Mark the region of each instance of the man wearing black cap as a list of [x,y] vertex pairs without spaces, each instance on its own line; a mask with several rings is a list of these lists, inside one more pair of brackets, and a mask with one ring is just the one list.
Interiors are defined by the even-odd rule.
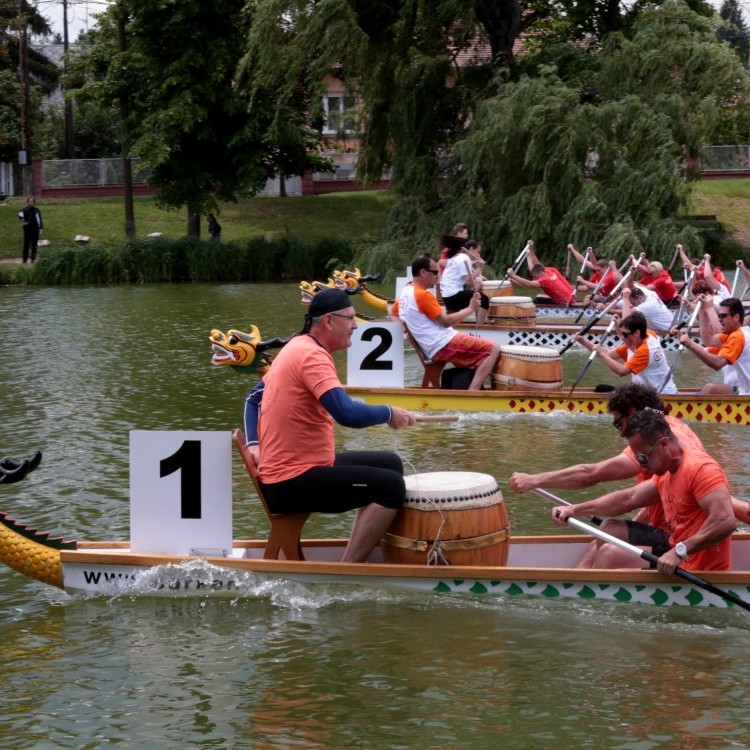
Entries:
[[393,429],[414,425],[417,421],[411,413],[397,407],[367,405],[351,399],[340,383],[331,353],[350,347],[352,331],[356,328],[355,311],[346,292],[326,288],[314,296],[307,313],[302,331],[280,350],[269,371],[247,397],[245,411],[245,433],[250,446],[256,445],[260,479],[269,508],[275,513],[315,512],[338,513],[358,508],[341,562],[364,562],[392,522],[405,498],[402,461],[396,453],[384,451],[335,452],[333,420],[347,427],[363,427],[386,423]]

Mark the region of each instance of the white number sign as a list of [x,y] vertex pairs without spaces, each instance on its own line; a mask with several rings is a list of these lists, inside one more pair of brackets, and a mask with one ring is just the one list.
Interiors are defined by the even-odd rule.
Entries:
[[131,548],[133,552],[175,554],[228,555],[232,548],[232,491],[231,432],[175,431],[132,431],[130,435],[130,506]]
[[376,387],[403,387],[404,379],[404,336],[401,324],[394,322],[380,321],[376,322],[358,323],[357,329],[353,332],[352,343],[347,352],[347,384],[353,386]]

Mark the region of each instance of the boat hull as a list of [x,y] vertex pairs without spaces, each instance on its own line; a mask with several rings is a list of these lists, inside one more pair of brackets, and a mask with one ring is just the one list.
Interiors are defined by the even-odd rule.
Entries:
[[[565,387],[558,391],[498,391],[494,390],[474,391],[422,388],[375,388],[347,386],[346,390],[352,398],[362,400],[368,404],[396,406],[417,412],[424,411],[506,412],[517,413],[547,413],[555,411],[590,414],[607,414],[608,392],[598,393],[591,389],[577,388],[570,397],[570,389]],[[662,400],[670,406],[670,415],[679,418],[713,423],[750,425],[750,396],[732,396],[728,397],[699,395],[694,391],[684,391],[674,395],[661,395]]]
[[[306,561],[262,560],[263,541],[237,542],[230,558],[188,558],[165,555],[142,555],[130,552],[125,542],[118,547],[85,547],[61,552],[65,590],[74,595],[148,595],[222,597],[257,596],[259,583],[278,580],[312,584],[354,585],[362,587],[461,595],[586,600],[688,607],[732,607],[725,600],[682,580],[663,576],[656,571],[638,570],[578,570],[571,567],[590,541],[590,536],[558,536],[519,537],[511,539],[508,567],[399,565],[383,563],[378,551],[371,562],[360,564],[338,563],[346,540],[303,540]],[[738,534],[733,539],[734,571],[724,573],[705,573],[702,577],[746,600],[750,599],[750,535]]]

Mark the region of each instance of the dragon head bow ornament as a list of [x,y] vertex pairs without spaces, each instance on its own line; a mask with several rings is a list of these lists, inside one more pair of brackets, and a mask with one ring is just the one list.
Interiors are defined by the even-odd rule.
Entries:
[[276,337],[268,341],[262,341],[260,332],[256,325],[251,325],[250,334],[234,329],[230,329],[225,333],[217,329],[212,329],[209,339],[212,345],[212,364],[218,366],[231,366],[242,372],[253,371],[262,375],[267,372],[274,355],[268,352],[269,349],[282,347],[291,339],[283,339]]

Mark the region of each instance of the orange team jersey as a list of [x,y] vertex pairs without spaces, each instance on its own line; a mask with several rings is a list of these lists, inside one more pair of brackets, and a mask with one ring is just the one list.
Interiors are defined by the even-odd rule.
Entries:
[[[656,485],[669,527],[671,545],[689,538],[697,533],[706,520],[707,514],[700,506],[698,501],[717,489],[724,487],[729,491],[729,484],[723,471],[716,461],[706,453],[691,446],[682,445],[683,453],[679,468],[674,473],[666,472],[662,477],[654,476],[652,480]],[[692,554],[681,566],[688,570],[727,570],[731,568],[731,537],[729,536],[717,544]]]
[[294,338],[280,350],[264,379],[265,386],[261,404],[259,422],[259,439],[261,450],[259,473],[262,482],[271,484],[294,478],[316,466],[332,466],[335,459],[335,446],[332,417],[319,401],[320,397],[332,388],[341,387],[332,356],[309,335],[301,335]]
[[[688,425],[676,418],[665,414],[665,418],[671,430],[682,446],[689,446],[705,453],[705,449],[699,438]],[[659,502],[645,507],[647,518],[646,523],[668,531],[668,527],[662,504]],[[653,473],[647,468],[639,465],[631,448],[627,446],[622,452],[639,468],[636,478],[637,483],[649,480],[653,477]]]

